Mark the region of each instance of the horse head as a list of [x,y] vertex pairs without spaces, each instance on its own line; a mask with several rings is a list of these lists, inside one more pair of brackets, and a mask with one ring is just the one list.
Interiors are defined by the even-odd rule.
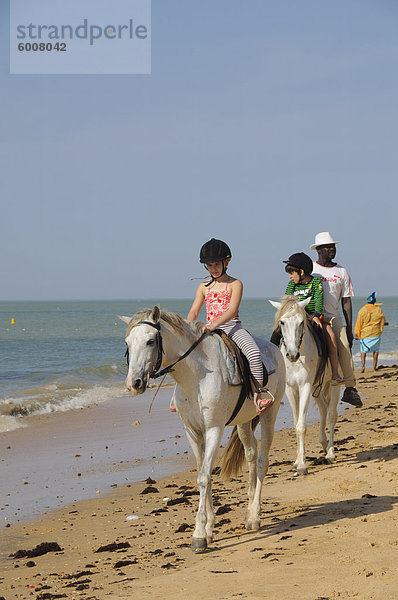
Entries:
[[280,327],[282,342],[285,347],[286,356],[290,362],[297,362],[300,356],[300,348],[306,325],[306,317],[305,308],[312,298],[299,301],[296,296],[284,296],[281,302],[277,302],[269,301],[277,310],[275,322],[275,327]]
[[162,359],[162,339],[160,333],[160,309],[156,306],[151,310],[142,311],[131,317],[117,316],[128,325],[125,341],[127,348],[126,354],[128,358],[128,374],[126,380],[126,388],[131,391],[133,395],[142,394],[146,390],[150,377],[153,376],[160,367]]

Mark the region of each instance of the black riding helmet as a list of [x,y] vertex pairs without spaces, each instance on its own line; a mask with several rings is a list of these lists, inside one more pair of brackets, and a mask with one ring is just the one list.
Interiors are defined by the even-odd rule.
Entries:
[[212,238],[207,242],[203,245],[200,251],[200,262],[205,264],[208,263],[223,261],[231,258],[231,251],[228,245],[223,241]]
[[[206,264],[211,263],[218,262],[222,262],[222,271],[220,278],[225,274],[226,270],[224,261],[231,258],[231,251],[229,247],[226,243],[221,240],[213,238],[207,242],[203,245],[200,251],[200,262],[204,264],[207,270]],[[217,279],[212,276],[210,280],[205,286],[207,287]]]
[[286,268],[290,266],[295,268],[300,271],[302,269],[306,275],[311,275],[313,270],[313,261],[309,256],[304,253],[300,252],[301,253],[295,253],[291,255],[287,261],[282,262],[286,264]]

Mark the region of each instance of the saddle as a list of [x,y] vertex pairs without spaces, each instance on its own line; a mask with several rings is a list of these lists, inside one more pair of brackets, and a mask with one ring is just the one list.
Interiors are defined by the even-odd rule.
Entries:
[[[251,382],[254,382],[255,387],[259,387],[259,384],[252,374],[250,368],[248,360],[241,350],[231,338],[221,329],[217,329],[213,332],[219,336],[225,347],[228,356],[224,356],[228,373],[229,379],[231,385],[241,385],[241,390],[237,404],[233,413],[227,424],[228,425],[236,417],[246,398],[253,397],[253,392]],[[263,386],[267,385],[269,374],[267,368],[263,362]],[[228,361],[228,357],[232,358],[232,363]]]

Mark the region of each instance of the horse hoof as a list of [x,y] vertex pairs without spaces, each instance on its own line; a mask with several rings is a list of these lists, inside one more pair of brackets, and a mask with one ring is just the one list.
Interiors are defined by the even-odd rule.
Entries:
[[328,463],[332,463],[335,459],[336,457],[334,451],[334,449],[329,449],[325,457],[328,462]]
[[308,468],[306,467],[301,467],[296,470],[296,474],[297,476],[302,475],[307,475],[308,473]]
[[258,520],[254,521],[248,521],[246,525],[246,529],[250,531],[259,531],[260,527],[260,521],[256,521]]
[[202,552],[204,552],[207,548],[207,539],[205,538],[192,538],[191,546],[191,550],[197,553]]
[[213,536],[207,536],[207,544],[209,544],[213,543]]

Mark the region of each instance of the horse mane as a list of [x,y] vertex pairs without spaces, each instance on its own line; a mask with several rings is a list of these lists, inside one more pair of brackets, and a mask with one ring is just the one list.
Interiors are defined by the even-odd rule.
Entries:
[[[184,319],[179,314],[160,309],[160,316],[159,320],[162,321],[171,327],[175,332],[182,334],[188,334],[196,338],[198,334],[202,333],[203,323],[199,321],[189,323]],[[132,329],[141,321],[146,320],[150,320],[153,309],[144,309],[139,311],[132,316],[127,328],[126,336],[128,336]]]
[[280,309],[276,313],[274,325],[274,329],[277,329],[280,319],[289,312],[289,316],[293,316],[298,313],[304,318],[304,325],[307,322],[305,309],[300,306],[297,296],[291,295],[285,295],[281,300],[282,305]]

